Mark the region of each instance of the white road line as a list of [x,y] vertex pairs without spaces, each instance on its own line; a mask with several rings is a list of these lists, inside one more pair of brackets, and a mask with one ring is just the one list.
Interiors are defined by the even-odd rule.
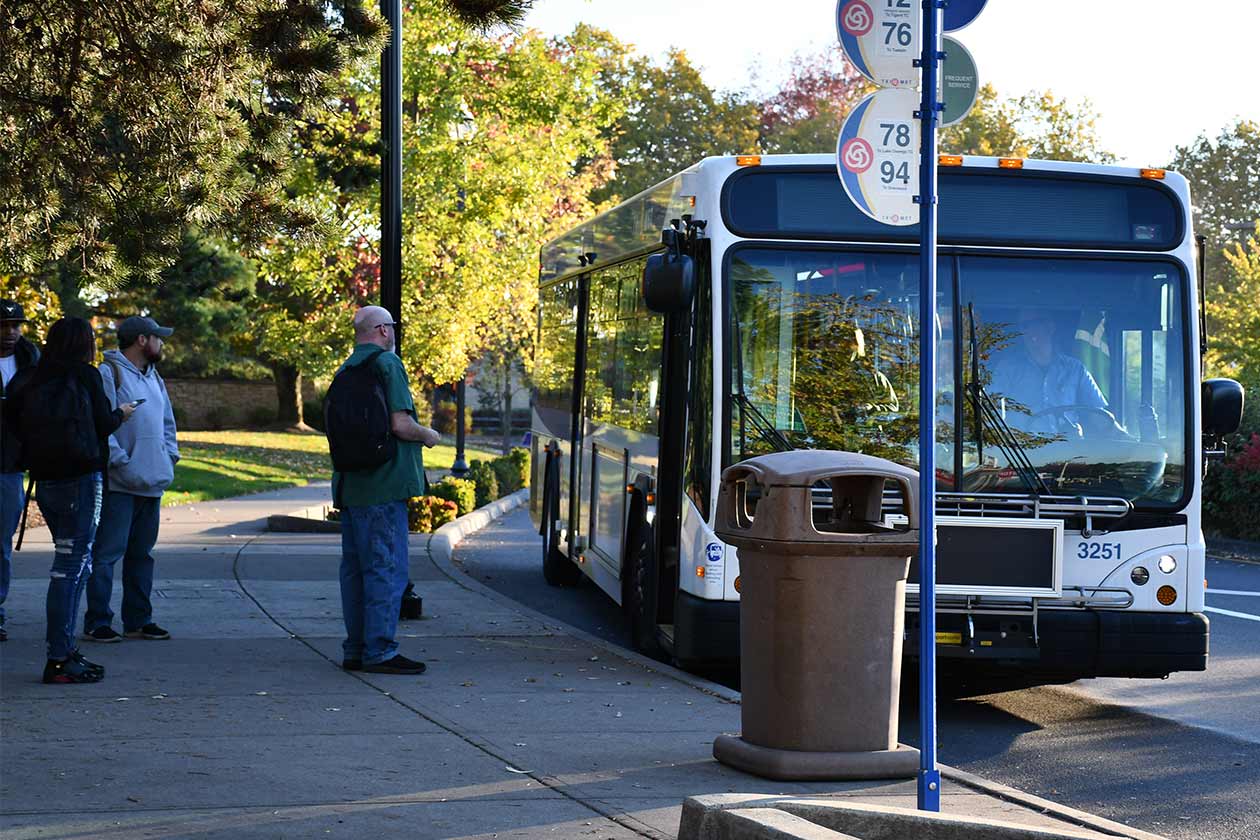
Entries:
[[1228,616],[1236,618],[1260,622],[1260,616],[1212,607],[1204,607],[1206,612],[1214,613]]
[[1233,590],[1215,589],[1207,589],[1206,592],[1210,594],[1231,595],[1247,596],[1260,597],[1260,591]]

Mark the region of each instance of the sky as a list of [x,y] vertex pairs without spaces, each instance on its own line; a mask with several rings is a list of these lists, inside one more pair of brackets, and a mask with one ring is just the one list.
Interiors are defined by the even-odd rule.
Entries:
[[[992,83],[1003,98],[1045,88],[1074,101],[1088,96],[1099,116],[1097,127],[1103,148],[1115,153],[1121,162],[1142,167],[1168,164],[1177,145],[1187,145],[1204,133],[1213,138],[1239,118],[1260,121],[1260,73],[1254,63],[1260,51],[1260,0],[1218,0],[1214,2],[1151,0],[991,0],[974,23],[953,34],[974,56],[982,83]],[[567,34],[579,20],[604,28],[642,53],[659,59],[671,45],[684,50],[711,87],[721,90],[763,89],[787,77],[794,55],[814,53],[835,42],[835,0],[777,0],[755,3],[744,0],[631,0],[536,0],[525,24],[548,34]],[[749,85],[756,65],[757,86]]]

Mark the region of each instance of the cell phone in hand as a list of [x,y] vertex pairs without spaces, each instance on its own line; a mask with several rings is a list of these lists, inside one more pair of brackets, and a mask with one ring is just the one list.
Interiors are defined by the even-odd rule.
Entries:
[[146,398],[140,398],[131,402],[131,407],[137,407],[145,402],[146,402]]

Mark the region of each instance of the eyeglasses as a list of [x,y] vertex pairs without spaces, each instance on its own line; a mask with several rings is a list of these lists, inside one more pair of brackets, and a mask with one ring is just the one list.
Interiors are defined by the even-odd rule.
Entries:
[[396,329],[400,326],[400,322],[384,322],[374,326],[378,328],[387,326]]

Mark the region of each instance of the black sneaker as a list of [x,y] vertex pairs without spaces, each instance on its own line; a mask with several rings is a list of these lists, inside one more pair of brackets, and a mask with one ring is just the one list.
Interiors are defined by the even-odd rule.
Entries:
[[170,634],[165,630],[154,623],[148,623],[138,630],[125,631],[126,638],[153,640],[166,640],[170,639]]
[[48,660],[43,673],[43,682],[47,684],[78,684],[99,682],[103,677],[102,673],[88,669],[72,658],[61,661]]
[[105,674],[106,670],[104,666],[87,660],[77,649],[70,656],[70,660],[75,662],[84,667],[86,670],[98,673],[102,678]]
[[116,643],[121,642],[123,637],[109,626],[102,626],[94,629],[83,634],[82,638],[85,640],[102,643]]
[[361,659],[344,659],[341,665],[342,669],[348,671],[361,671],[365,668]]
[[425,673],[426,667],[424,663],[412,660],[400,655],[396,655],[392,658],[379,663],[364,664],[363,671],[373,673],[394,674],[415,675]]

